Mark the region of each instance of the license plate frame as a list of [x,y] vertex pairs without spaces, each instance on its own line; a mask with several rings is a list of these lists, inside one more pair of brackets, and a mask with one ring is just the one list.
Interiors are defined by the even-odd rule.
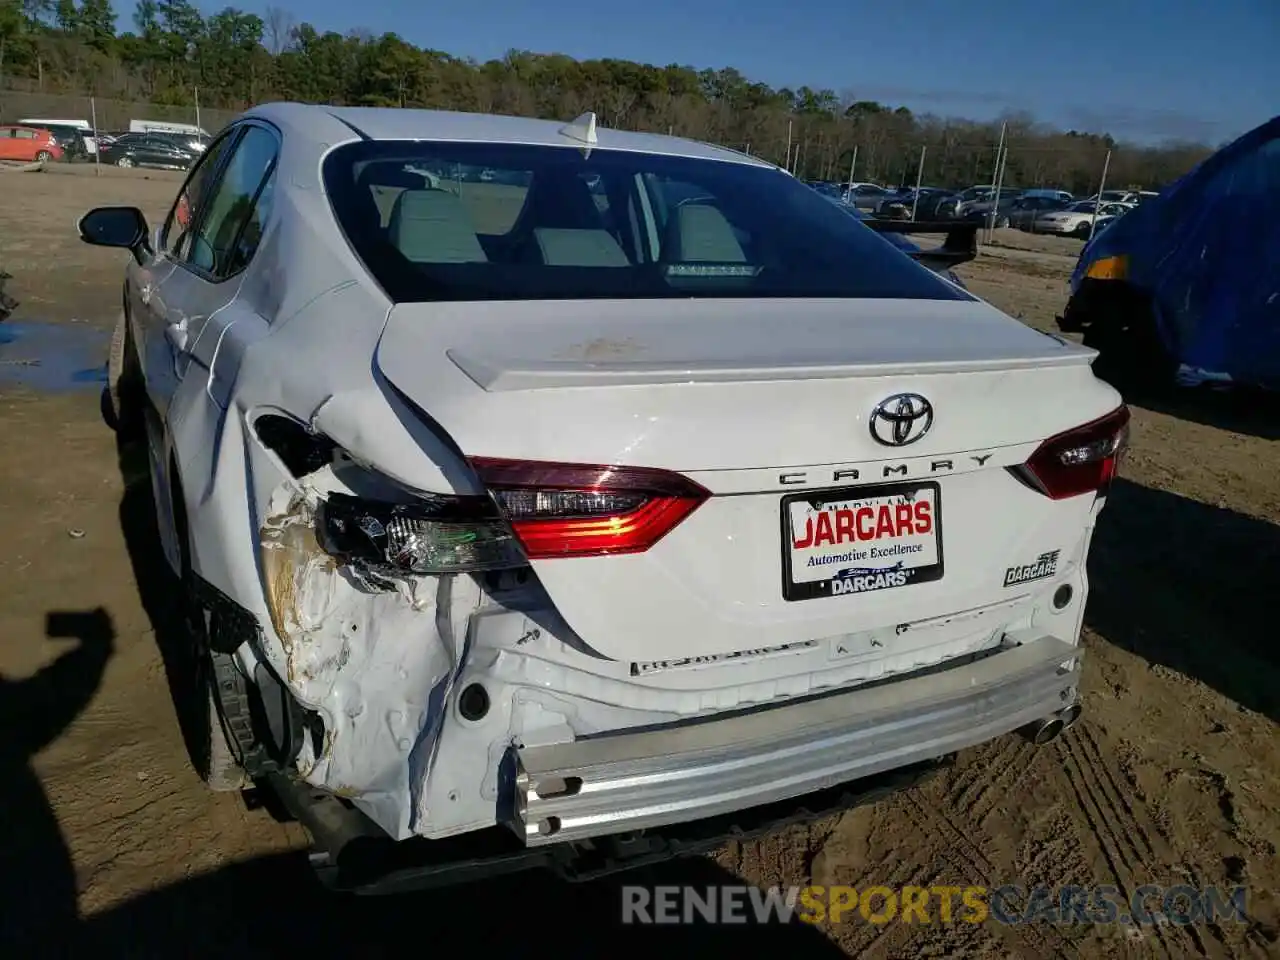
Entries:
[[[782,594],[785,601],[796,601],[884,592],[941,579],[945,572],[941,493],[941,485],[936,481],[913,481],[854,487],[834,487],[785,495],[780,500],[780,547],[782,554]],[[903,570],[909,575],[904,583],[836,594],[831,586],[834,580],[847,578],[830,577],[820,580],[795,582],[793,578],[793,532],[791,522],[791,504],[798,502],[821,504],[882,499],[903,496],[909,501],[922,489],[931,492],[933,508],[933,532],[937,562]],[[891,563],[867,560],[866,567],[891,567]],[[848,561],[856,565],[861,561]]]

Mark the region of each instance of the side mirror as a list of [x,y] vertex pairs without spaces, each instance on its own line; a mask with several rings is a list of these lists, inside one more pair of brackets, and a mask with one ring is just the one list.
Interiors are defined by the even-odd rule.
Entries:
[[94,245],[129,249],[140,263],[145,252],[151,252],[148,237],[148,226],[144,215],[137,207],[99,207],[91,210],[81,217],[77,225],[78,231],[83,242]]

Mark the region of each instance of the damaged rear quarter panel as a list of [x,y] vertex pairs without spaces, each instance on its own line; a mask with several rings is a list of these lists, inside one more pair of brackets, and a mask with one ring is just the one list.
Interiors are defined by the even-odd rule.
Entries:
[[468,577],[407,576],[395,579],[391,590],[368,584],[356,569],[340,563],[322,550],[316,538],[314,508],[324,494],[336,490],[349,492],[328,466],[302,480],[302,490],[281,487],[262,528],[263,564],[273,631],[281,658],[279,670],[299,700],[325,717],[326,737],[318,749],[308,743],[299,759],[299,770],[307,780],[353,800],[394,836],[409,836],[418,826],[410,812],[419,808],[420,789],[433,763],[447,701],[464,653],[466,617],[479,600],[479,590]]
[[[226,335],[250,334],[234,351],[239,365],[227,387],[228,410],[213,402],[203,382],[184,383],[184,407],[173,440],[180,472],[185,481],[195,572],[254,614],[263,629],[262,656],[303,706],[320,714],[327,734],[317,748],[308,741],[298,761],[306,781],[349,798],[395,838],[412,834],[418,790],[431,763],[450,684],[461,658],[466,617],[479,601],[479,590],[469,578],[412,577],[392,591],[372,591],[341,564],[321,553],[306,515],[326,489],[343,489],[332,475],[294,478],[253,433],[252,419],[264,411],[278,412],[305,424],[317,420],[359,447],[361,459],[372,466],[391,463],[398,480],[416,489],[446,493],[473,482],[447,444],[391,402],[374,378],[372,359],[388,306],[378,292],[360,283],[340,284],[281,325],[233,325]],[[246,644],[237,654],[249,676],[257,655]]]

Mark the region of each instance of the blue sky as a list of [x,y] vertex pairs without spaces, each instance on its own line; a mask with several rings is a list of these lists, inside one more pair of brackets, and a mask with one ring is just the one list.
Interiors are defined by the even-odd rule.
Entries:
[[[983,119],[1022,109],[1054,125],[1114,133],[1119,138],[1151,142],[1171,138],[1227,140],[1280,112],[1280,0],[911,0],[881,3],[826,0],[478,0],[462,3],[380,0],[355,5],[347,0],[243,0],[232,5],[261,14],[270,2],[322,30],[395,32],[413,43],[483,60],[514,48],[563,53],[579,58],[606,57],[707,67],[735,66],[750,78],[778,86],[829,88],[926,112]],[[120,3],[120,30],[131,28],[132,2]],[[202,0],[198,4],[206,14],[226,4]]]

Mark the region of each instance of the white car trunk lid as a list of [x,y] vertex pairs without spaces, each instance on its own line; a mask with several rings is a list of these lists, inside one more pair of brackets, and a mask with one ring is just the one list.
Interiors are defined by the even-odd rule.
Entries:
[[[562,616],[592,647],[617,660],[648,661],[774,647],[950,613],[1010,597],[1002,579],[1006,568],[1035,558],[1047,544],[1067,547],[1080,539],[1093,498],[1054,501],[1022,485],[1002,468],[1023,462],[1042,439],[1113,410],[1118,398],[1089,371],[1091,352],[1031,330],[979,301],[666,300],[407,304],[394,307],[378,350],[377,366],[392,385],[441,426],[468,457],[657,468],[691,477],[712,495],[647,550],[626,555],[535,558],[533,566]],[[928,430],[903,447],[892,445],[892,420],[870,421],[878,403],[903,393],[890,410],[914,412],[923,400],[933,409]]]

